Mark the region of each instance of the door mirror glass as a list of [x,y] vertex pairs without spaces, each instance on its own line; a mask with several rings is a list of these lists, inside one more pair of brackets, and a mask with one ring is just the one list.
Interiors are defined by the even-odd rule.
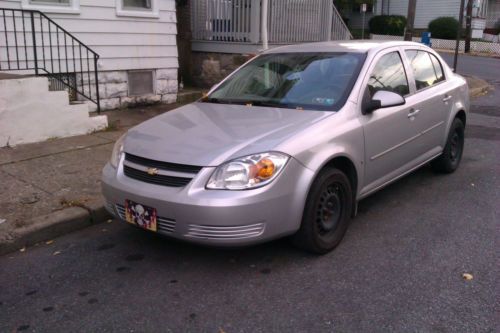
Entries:
[[405,98],[399,94],[388,91],[380,90],[375,93],[370,101],[366,106],[363,111],[364,114],[368,114],[378,109],[403,105],[405,104]]

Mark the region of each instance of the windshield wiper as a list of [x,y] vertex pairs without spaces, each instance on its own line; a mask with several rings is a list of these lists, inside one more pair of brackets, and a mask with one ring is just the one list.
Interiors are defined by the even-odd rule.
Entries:
[[272,107],[281,108],[289,108],[289,106],[290,105],[277,102],[265,101],[250,101],[246,104],[250,104],[254,106]]
[[201,99],[202,102],[210,103],[227,104],[233,104],[234,102],[230,100],[226,99],[222,99],[213,97],[206,97]]
[[223,99],[212,97],[206,97],[201,99],[202,102],[222,104],[234,104],[238,105],[259,106],[268,107],[285,108],[289,108],[289,105],[276,102],[267,101],[253,100],[239,100]]

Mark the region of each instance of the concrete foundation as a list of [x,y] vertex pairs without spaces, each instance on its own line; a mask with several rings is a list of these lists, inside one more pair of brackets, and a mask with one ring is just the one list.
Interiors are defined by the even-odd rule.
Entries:
[[[129,90],[128,74],[127,71],[101,71],[98,76],[99,80],[99,91],[101,102],[101,109],[106,110],[144,105],[149,105],[159,103],[175,103],[178,90],[177,69],[173,68],[167,68],[153,70],[154,90],[152,94],[142,95],[132,95]],[[95,97],[95,78],[91,77],[90,80],[91,94]],[[87,86],[89,80],[88,76],[84,74],[83,78],[84,86]],[[93,112],[96,108],[95,104],[87,102]],[[76,74],[76,78],[77,82],[81,82],[80,74]],[[85,97],[79,96],[78,99],[82,101],[86,101]]]

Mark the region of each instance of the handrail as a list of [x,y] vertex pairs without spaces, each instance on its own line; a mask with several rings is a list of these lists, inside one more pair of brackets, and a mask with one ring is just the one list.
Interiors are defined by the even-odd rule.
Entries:
[[348,33],[349,39],[353,39],[353,36],[349,29],[342,18],[341,14],[340,13],[336,7],[335,4],[335,2],[333,2],[333,6],[334,15],[335,15],[339,18],[342,25],[346,32]]
[[4,40],[0,39],[0,71],[29,70],[34,70],[36,75],[42,75],[47,76],[58,81],[79,95],[97,104],[97,111],[100,112],[100,101],[98,75],[98,63],[99,55],[69,32],[42,12],[35,10],[0,8],[0,29],[3,22],[3,31],[0,30],[0,37],[3,33]]

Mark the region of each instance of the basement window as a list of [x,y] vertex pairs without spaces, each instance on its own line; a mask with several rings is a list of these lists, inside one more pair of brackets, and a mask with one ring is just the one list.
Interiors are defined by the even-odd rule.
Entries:
[[128,80],[129,96],[136,96],[152,94],[154,93],[154,76],[153,71],[134,71],[128,72]]

